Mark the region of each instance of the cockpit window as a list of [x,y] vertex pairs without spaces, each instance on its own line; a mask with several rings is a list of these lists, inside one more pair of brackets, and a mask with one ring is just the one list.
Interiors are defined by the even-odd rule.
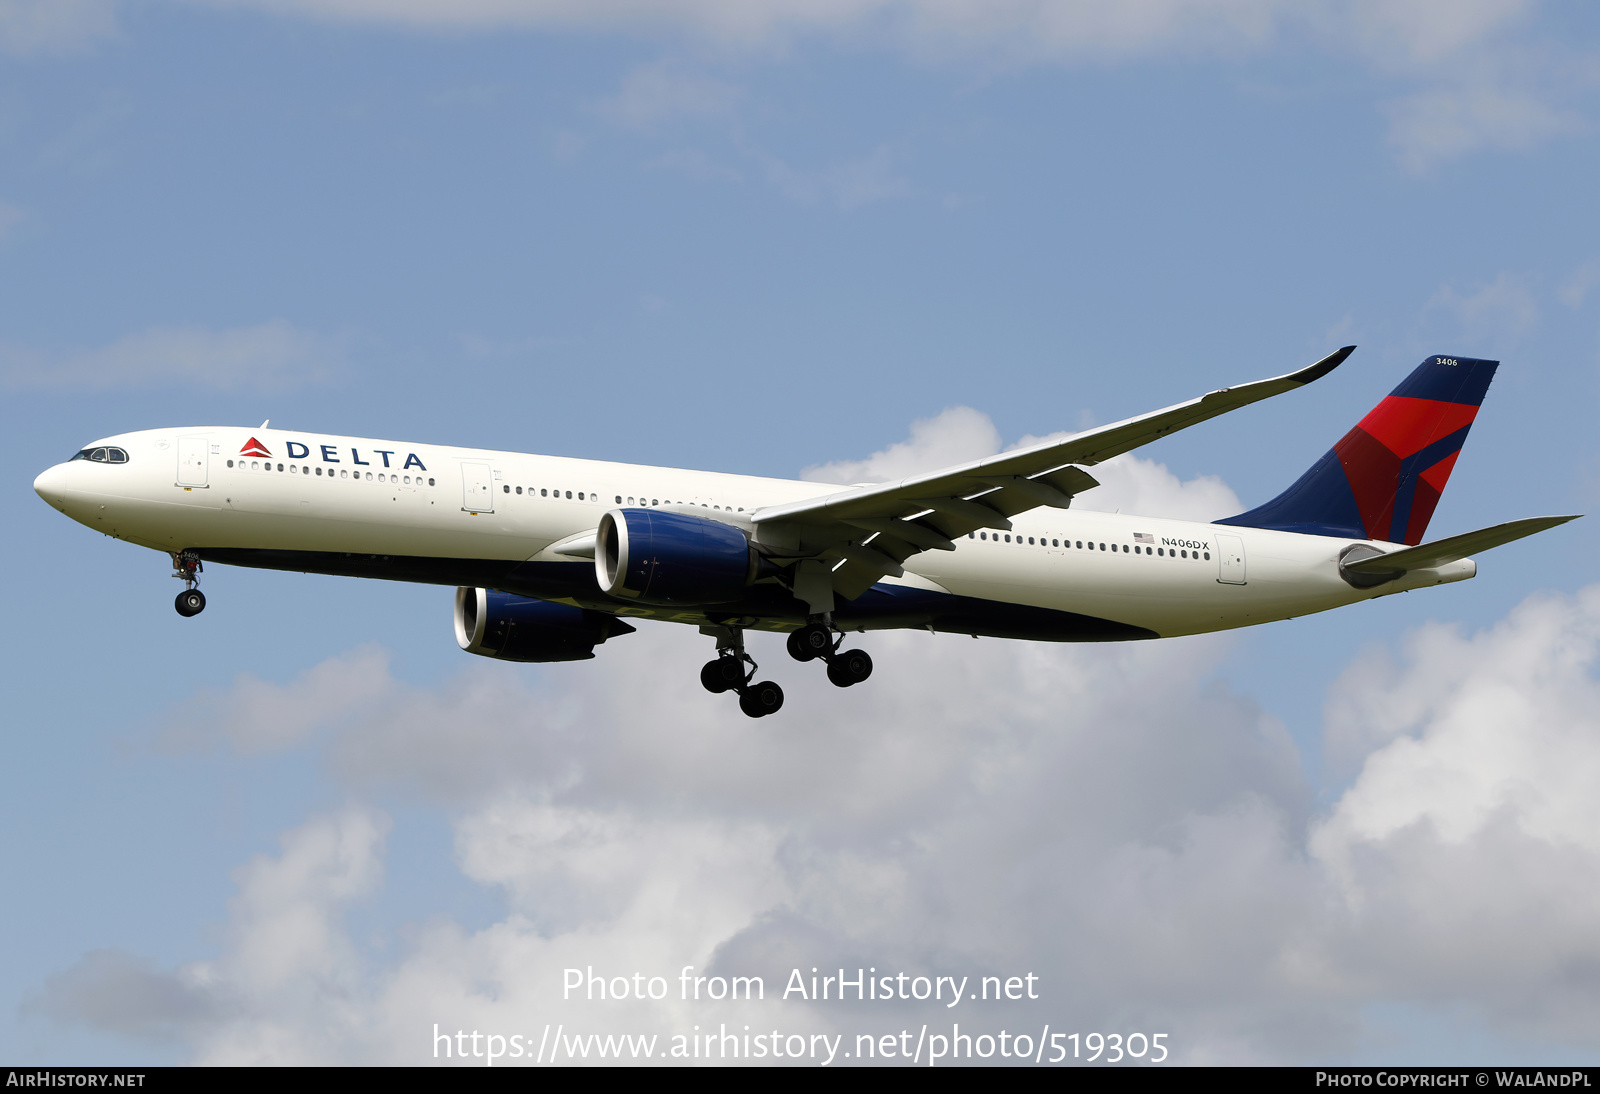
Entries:
[[81,450],[73,456],[71,460],[88,460],[94,462],[121,464],[128,462],[128,454],[121,448],[107,446]]

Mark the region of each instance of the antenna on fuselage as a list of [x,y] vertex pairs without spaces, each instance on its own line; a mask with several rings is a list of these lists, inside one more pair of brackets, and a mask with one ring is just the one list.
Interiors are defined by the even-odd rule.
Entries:
[[257,428],[262,429],[266,429],[271,419],[267,419]]

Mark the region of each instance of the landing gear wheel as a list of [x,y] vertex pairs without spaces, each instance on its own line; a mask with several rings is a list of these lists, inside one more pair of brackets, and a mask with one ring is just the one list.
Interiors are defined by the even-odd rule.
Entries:
[[206,597],[197,589],[186,589],[178,594],[175,600],[176,611],[183,617],[191,617],[199,614],[206,607]]
[[827,676],[832,683],[840,687],[847,687],[865,681],[872,673],[873,665],[870,656],[863,650],[849,650],[830,659],[827,670]]
[[832,650],[834,642],[830,629],[822,624],[811,623],[791,633],[787,641],[788,653],[797,661],[806,662],[822,656],[827,656]]
[[715,694],[719,694],[740,686],[744,681],[744,672],[742,662],[732,657],[719,657],[704,664],[700,674],[701,684],[709,691]]
[[741,709],[748,717],[757,718],[772,714],[781,708],[784,698],[782,689],[775,683],[768,681],[752,684],[740,693],[739,704]]

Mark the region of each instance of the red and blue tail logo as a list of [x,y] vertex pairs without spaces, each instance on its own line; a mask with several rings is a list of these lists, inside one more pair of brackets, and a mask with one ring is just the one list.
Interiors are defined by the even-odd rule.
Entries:
[[1411,544],[1420,543],[1499,362],[1479,359],[1431,356],[1283,494],[1261,507],[1215,523]]

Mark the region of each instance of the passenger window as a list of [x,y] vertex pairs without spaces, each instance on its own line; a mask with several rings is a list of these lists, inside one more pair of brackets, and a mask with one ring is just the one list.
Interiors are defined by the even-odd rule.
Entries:
[[428,480],[428,485],[431,486],[435,485],[435,481],[431,476]]
[[986,531],[980,534],[981,539],[986,541],[988,538]]
[[512,491],[509,485],[504,485],[503,488],[503,492],[508,494]]
[[573,496],[572,491],[566,491],[565,497],[569,500],[571,500]]
[[[234,468],[234,461],[230,459],[227,462],[227,468]],[[82,458],[81,455],[77,457],[73,459]]]

